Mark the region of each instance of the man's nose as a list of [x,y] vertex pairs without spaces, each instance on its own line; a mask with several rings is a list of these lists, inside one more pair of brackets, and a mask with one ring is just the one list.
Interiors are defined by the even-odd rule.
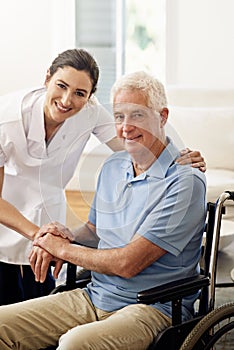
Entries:
[[122,127],[124,131],[128,131],[132,129],[134,126],[132,121],[130,117],[126,116],[124,119],[122,126]]

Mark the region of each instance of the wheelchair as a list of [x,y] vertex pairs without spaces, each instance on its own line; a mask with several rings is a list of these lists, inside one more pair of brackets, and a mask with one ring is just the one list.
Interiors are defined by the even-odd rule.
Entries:
[[[224,204],[226,200],[234,200],[234,192],[226,191],[221,194],[216,203],[208,203],[206,225],[203,240],[200,275],[175,281],[147,290],[139,292],[137,298],[137,303],[151,304],[157,302],[163,303],[170,301],[172,304],[172,325],[161,332],[156,336],[153,342],[148,348],[148,350],[201,350],[216,349],[216,345],[222,337],[233,331],[234,333],[234,302],[215,308],[215,291],[216,287],[234,287],[234,283],[226,284],[225,285],[217,283],[216,279],[219,241],[222,216],[225,212],[225,208]],[[90,280],[90,271],[82,270],[77,273],[77,267],[68,262],[67,269],[66,282],[56,287],[52,294],[76,288],[83,288]],[[193,318],[188,321],[182,322],[182,299],[187,296],[195,293],[200,290],[200,295],[197,302],[196,311]],[[232,346],[228,347],[228,349],[234,348],[233,337],[231,341]],[[224,347],[218,347],[217,349],[224,349]],[[46,350],[56,349],[51,347]]]
[[189,334],[184,341],[180,349],[181,350],[189,350],[202,349],[206,350],[211,349],[233,349],[234,345],[234,302],[232,302],[220,306],[212,311],[202,318]]

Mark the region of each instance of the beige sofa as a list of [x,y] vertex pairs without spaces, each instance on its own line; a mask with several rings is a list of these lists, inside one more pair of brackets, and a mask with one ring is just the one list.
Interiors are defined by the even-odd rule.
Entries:
[[[228,89],[204,89],[184,87],[169,86],[167,89],[168,93],[168,99],[170,112],[169,117],[168,134],[173,137],[180,148],[187,146],[194,150],[199,149],[205,158],[207,165],[207,201],[214,201],[224,190],[234,190],[234,90]],[[234,232],[234,202],[228,202],[227,214],[225,218],[222,230],[222,235],[228,235]]]

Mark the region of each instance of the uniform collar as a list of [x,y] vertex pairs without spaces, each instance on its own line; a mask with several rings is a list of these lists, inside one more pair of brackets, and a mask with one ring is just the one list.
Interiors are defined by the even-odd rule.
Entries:
[[44,104],[45,96],[44,94],[38,98],[34,104],[31,111],[31,121],[29,126],[29,130],[27,138],[32,141],[39,142],[44,142],[45,138],[44,119]]
[[[32,106],[30,120],[28,135],[27,136],[28,150],[31,156],[37,158],[45,158],[49,156],[51,152],[55,151],[60,148],[61,148],[64,142],[66,134],[64,134],[64,125],[58,130],[46,147],[45,137],[44,114],[45,92],[41,96],[39,96]],[[63,123],[66,124],[67,120]]]

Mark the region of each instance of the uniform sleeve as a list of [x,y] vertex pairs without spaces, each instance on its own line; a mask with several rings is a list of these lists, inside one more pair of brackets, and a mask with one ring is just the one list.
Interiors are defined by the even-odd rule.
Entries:
[[114,119],[110,112],[96,100],[96,104],[98,111],[98,116],[96,125],[94,129],[93,130],[93,134],[98,138],[101,143],[105,143],[109,141],[116,136],[116,131],[115,126]]
[[6,157],[2,149],[1,144],[0,147],[0,167],[3,167],[6,161]]

